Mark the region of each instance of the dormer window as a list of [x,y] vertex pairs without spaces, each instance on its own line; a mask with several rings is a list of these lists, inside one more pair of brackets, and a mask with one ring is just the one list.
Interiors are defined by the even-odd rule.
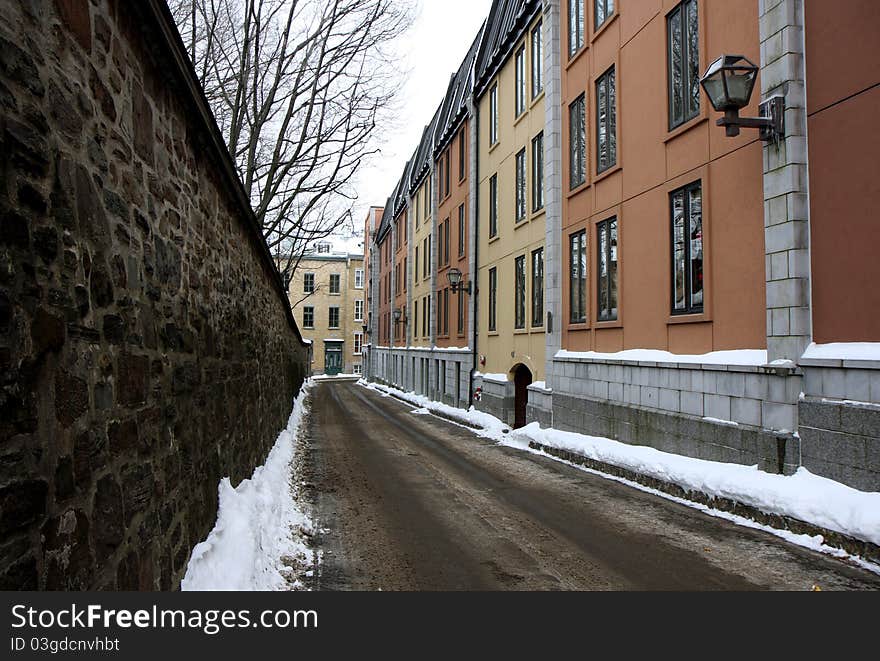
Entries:
[[330,253],[331,249],[331,245],[328,243],[317,243],[317,252],[320,254],[325,254]]

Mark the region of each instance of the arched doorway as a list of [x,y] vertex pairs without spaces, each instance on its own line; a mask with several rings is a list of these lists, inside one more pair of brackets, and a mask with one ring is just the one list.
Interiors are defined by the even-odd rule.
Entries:
[[518,364],[514,369],[515,401],[515,411],[514,430],[526,426],[526,414],[528,399],[528,387],[532,382],[532,373],[524,364]]

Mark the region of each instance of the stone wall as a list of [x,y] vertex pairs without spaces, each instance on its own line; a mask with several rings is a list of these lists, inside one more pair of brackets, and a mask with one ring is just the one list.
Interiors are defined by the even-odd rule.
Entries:
[[0,333],[0,589],[177,589],[192,547],[206,536],[216,520],[218,480],[227,475],[236,484],[261,463],[284,425],[304,373],[306,349],[299,337],[280,281],[229,168],[228,154],[218,148],[216,129],[205,120],[203,100],[194,93],[164,8],[154,3],[65,0],[38,2],[0,1]]

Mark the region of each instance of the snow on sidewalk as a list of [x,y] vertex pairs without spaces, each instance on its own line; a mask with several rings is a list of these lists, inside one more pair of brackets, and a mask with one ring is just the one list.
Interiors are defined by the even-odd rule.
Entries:
[[226,590],[283,590],[302,586],[298,582],[291,585],[284,576],[288,569],[283,559],[292,559],[307,565],[312,552],[296,531],[312,531],[312,522],[295,501],[291,488],[291,465],[294,458],[296,441],[306,410],[306,398],[312,383],[310,379],[304,383],[295,401],[286,428],[280,433],[263,466],[256,468],[252,476],[233,488],[228,476],[219,482],[219,505],[216,525],[205,540],[194,547],[181,588],[185,591]]
[[[880,493],[859,491],[838,482],[815,475],[802,467],[791,477],[760,471],[757,467],[708,461],[664,452],[646,446],[635,446],[605,438],[542,428],[536,422],[514,432],[494,416],[471,409],[467,411],[429,400],[425,397],[362,381],[361,385],[385,394],[392,394],[417,406],[464,423],[482,427],[476,433],[504,445],[548,456],[529,447],[529,442],[534,441],[544,446],[576,453],[599,462],[606,463],[677,485],[689,491],[699,491],[715,497],[734,500],[767,513],[788,516],[822,528],[880,545]],[[796,543],[837,555],[841,555],[815,538],[776,530],[753,524]],[[613,477],[611,478],[674,500],[681,500],[635,483]],[[740,517],[712,511],[741,524],[748,521]]]

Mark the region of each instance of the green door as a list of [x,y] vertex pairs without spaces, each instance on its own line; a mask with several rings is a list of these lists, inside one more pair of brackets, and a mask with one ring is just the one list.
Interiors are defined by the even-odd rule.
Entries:
[[343,368],[343,347],[342,343],[325,343],[325,375],[334,376],[340,374]]

